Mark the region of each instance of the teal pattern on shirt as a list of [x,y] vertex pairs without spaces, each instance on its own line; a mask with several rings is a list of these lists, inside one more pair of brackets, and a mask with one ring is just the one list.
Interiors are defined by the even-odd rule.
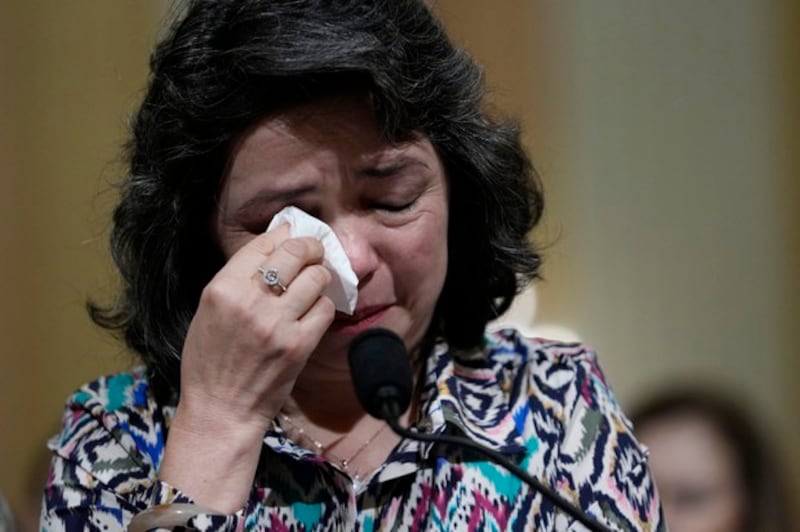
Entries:
[[[594,354],[583,345],[524,338],[511,329],[487,334],[484,351],[457,359],[442,341],[429,358],[417,426],[422,430],[466,436],[507,456],[613,530],[661,532],[665,529],[657,495],[646,464],[646,451],[635,441],[630,425],[607,386]],[[502,468],[469,451],[402,440],[383,465],[362,487],[356,487],[345,471],[287,438],[278,422],[265,436],[261,458],[248,503],[234,515],[198,515],[190,524],[201,530],[354,531],[585,530],[548,501]],[[144,368],[96,380],[75,393],[67,403],[61,434],[50,441],[53,458],[45,491],[41,522],[41,530],[119,530],[137,513],[156,504],[192,501],[187,495],[157,478],[173,406],[157,404],[150,391]]]

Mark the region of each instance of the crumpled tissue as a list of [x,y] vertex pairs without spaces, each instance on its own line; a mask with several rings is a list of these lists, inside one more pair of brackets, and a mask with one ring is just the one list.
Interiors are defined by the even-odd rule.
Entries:
[[322,244],[325,249],[323,263],[332,273],[332,281],[324,292],[334,303],[337,310],[351,315],[356,308],[358,292],[358,280],[342,245],[330,226],[296,207],[292,206],[287,206],[277,213],[271,221],[267,229],[269,231],[285,223],[290,225],[290,238],[309,236],[317,238]]

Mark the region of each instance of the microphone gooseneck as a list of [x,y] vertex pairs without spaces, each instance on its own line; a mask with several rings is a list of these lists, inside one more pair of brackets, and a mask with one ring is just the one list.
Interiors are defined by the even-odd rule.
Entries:
[[350,371],[357,397],[364,410],[372,416],[387,422],[394,432],[403,437],[419,441],[437,443],[471,449],[500,465],[553,502],[555,506],[591,530],[597,532],[611,532],[611,530],[563,498],[554,490],[529,474],[503,455],[470,439],[446,434],[431,434],[421,433],[401,426],[397,420],[410,404],[412,388],[412,374],[408,357],[403,341],[398,335],[387,329],[378,328],[365,331],[355,338],[351,344],[349,354]]

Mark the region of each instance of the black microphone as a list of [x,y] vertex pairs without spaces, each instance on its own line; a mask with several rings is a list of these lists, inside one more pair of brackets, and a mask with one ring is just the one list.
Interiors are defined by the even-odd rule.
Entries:
[[355,337],[350,346],[348,356],[353,385],[359,402],[366,412],[377,419],[387,420],[387,416],[395,420],[407,410],[410,404],[412,391],[412,373],[406,349],[402,339],[394,332],[384,328],[373,328],[365,331]]
[[401,338],[389,329],[375,328],[363,332],[352,341],[349,351],[349,363],[353,383],[358,400],[365,411],[374,417],[386,421],[395,433],[403,437],[425,442],[431,442],[468,448],[479,453],[505,468],[521,480],[551,500],[554,505],[578,521],[592,531],[601,532],[611,532],[611,530],[562,497],[554,490],[529,474],[503,455],[468,438],[444,434],[425,434],[399,426],[398,418],[410,405],[412,390],[412,373],[406,348]]

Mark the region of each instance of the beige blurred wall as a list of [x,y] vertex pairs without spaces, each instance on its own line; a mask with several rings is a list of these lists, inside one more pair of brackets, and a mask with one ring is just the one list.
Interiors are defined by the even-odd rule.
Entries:
[[[547,217],[537,236],[547,244],[544,282],[539,285],[537,321],[564,325],[598,348],[605,371],[626,406],[650,389],[677,380],[700,377],[741,392],[785,449],[798,448],[799,356],[792,334],[798,323],[798,167],[798,8],[791,2],[675,0],[671,2],[512,0],[433,0],[455,37],[486,66],[491,97],[498,108],[522,116],[526,137],[548,192]],[[114,200],[105,182],[114,178],[125,119],[137,100],[146,75],[146,61],[163,2],[83,0],[67,1],[0,2],[0,268],[0,487],[17,507],[23,503],[26,480],[47,436],[55,429],[65,396],[85,380],[128,364],[120,347],[92,328],[81,309],[87,295],[108,293],[110,283],[105,246],[108,207]]]
[[152,2],[91,0],[59,1],[52,0],[0,1],[0,234],[0,479],[0,488],[20,512],[31,480],[41,475],[45,439],[57,430],[65,396],[86,380],[128,364],[119,346],[91,326],[82,307],[87,296],[108,294],[110,285],[106,255],[108,212],[115,196],[106,184],[115,179],[119,149],[128,114],[139,97],[146,75],[148,51],[153,43],[158,5]]
[[781,148],[782,160],[786,161],[781,201],[779,208],[783,222],[789,230],[781,272],[786,285],[786,312],[784,318],[786,336],[793,342],[794,347],[788,351],[785,360],[785,380],[790,382],[791,394],[785,408],[781,412],[785,424],[795,428],[783,444],[793,458],[791,466],[794,480],[793,500],[796,522],[800,519],[800,450],[800,432],[797,421],[800,416],[800,387],[796,385],[800,374],[800,350],[795,339],[800,319],[800,21],[800,2],[782,2],[777,14],[781,21],[776,33],[781,49],[778,59],[779,68],[782,74],[775,94],[782,110],[778,118],[779,129],[778,142]]
[[[760,423],[791,468],[798,500],[800,430],[799,351],[794,333],[800,322],[800,259],[800,197],[798,147],[798,8],[796,2],[674,0],[670,2],[513,0],[493,4],[489,11],[484,1],[441,0],[436,4],[453,32],[487,67],[490,90],[501,107],[523,115],[528,144],[545,183],[547,214],[536,238],[546,244],[545,280],[535,288],[533,330],[565,330],[597,348],[608,378],[626,408],[657,390],[684,383],[698,383],[735,394]],[[530,319],[531,312],[516,308],[514,319]]]

